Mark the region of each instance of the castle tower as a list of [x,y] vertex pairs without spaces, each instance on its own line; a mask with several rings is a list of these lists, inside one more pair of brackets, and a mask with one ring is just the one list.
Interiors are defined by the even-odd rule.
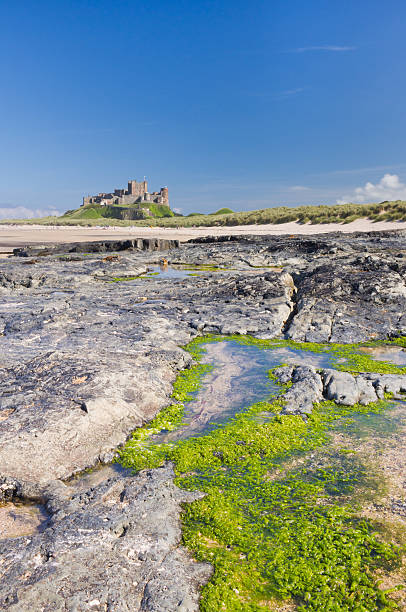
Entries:
[[142,196],[148,191],[148,187],[147,182],[144,178],[144,181],[139,183],[136,180],[132,180],[128,181],[128,194],[137,197]]
[[162,203],[167,205],[168,207],[169,205],[169,199],[168,188],[166,187],[164,187],[161,189]]

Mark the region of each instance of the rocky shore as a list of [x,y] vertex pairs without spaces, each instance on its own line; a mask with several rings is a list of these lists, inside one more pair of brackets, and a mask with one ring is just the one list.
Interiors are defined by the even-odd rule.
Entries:
[[[306,342],[349,343],[406,336],[406,230],[399,231],[303,236],[228,236],[199,238],[184,244],[169,240],[147,239],[63,245],[57,247],[16,249],[14,255],[0,263],[0,499],[6,502],[30,501],[43,505],[46,516],[40,530],[25,536],[0,539],[0,609],[20,611],[190,611],[198,610],[199,589],[210,578],[212,567],[196,562],[181,545],[180,505],[197,497],[174,486],[171,465],[137,474],[110,474],[85,489],[68,483],[73,476],[100,463],[109,463],[133,430],[151,420],[168,403],[177,373],[191,365],[191,356],[180,347],[200,334],[249,334],[260,339],[283,338]],[[314,402],[327,398],[345,405],[375,401],[389,392],[397,396],[406,391],[406,377],[389,374],[350,374],[326,368],[320,371],[308,366],[285,366],[274,372],[280,383],[292,383],[285,397],[285,414],[309,415]],[[144,277],[149,267],[159,264],[190,268],[183,278]]]

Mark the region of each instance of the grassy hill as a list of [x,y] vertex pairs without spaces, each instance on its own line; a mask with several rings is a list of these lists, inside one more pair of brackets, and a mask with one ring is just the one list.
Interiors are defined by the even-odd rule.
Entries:
[[302,206],[294,208],[286,207],[278,207],[242,212],[223,212],[221,208],[217,213],[204,215],[198,213],[194,213],[185,217],[176,215],[165,207],[158,205],[153,205],[157,209],[153,211],[156,216],[138,220],[121,218],[116,218],[109,209],[120,207],[103,207],[96,205],[88,205],[72,211],[67,211],[62,217],[48,217],[41,219],[17,220],[4,220],[0,223],[21,223],[52,225],[115,225],[126,226],[131,225],[173,227],[214,226],[229,226],[259,224],[279,224],[289,222],[309,223],[313,224],[336,223],[349,223],[359,218],[368,218],[374,221],[406,221],[406,201],[395,201],[372,204],[355,204]]
[[129,221],[134,219],[133,215],[143,215],[145,220],[152,219],[146,212],[143,214],[143,209],[147,209],[157,218],[173,217],[174,213],[167,206],[153,203],[142,203],[136,206],[122,206],[118,205],[110,206],[102,206],[98,204],[88,204],[77,209],[67,211],[64,215],[58,218],[60,221],[83,220],[102,220],[106,219],[123,220]]

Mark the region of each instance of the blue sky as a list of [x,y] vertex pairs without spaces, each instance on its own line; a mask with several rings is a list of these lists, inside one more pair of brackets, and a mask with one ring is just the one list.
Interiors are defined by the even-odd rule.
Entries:
[[406,4],[398,1],[296,0],[233,1],[209,0],[132,1],[122,0],[28,1],[12,2],[1,1],[0,74],[2,86],[0,122],[0,216],[11,216],[8,210],[61,211],[79,206],[83,195],[125,186],[128,179],[147,176],[152,191],[168,184],[172,206],[186,214],[195,211],[211,212],[224,205],[239,210],[284,205],[381,200],[394,196],[406,199],[405,110],[405,35]]

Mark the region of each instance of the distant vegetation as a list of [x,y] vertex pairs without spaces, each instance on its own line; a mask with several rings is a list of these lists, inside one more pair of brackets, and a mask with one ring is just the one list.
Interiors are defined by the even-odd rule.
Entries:
[[140,207],[143,207],[148,208],[153,215],[158,218],[163,218],[174,217],[175,215],[173,211],[165,205],[156,204],[152,203],[145,203],[145,205],[140,203]]
[[[71,211],[67,211],[62,217],[47,217],[40,219],[18,220],[2,220],[2,224],[6,223],[56,225],[94,225],[105,226],[112,225],[127,226],[131,225],[172,227],[215,226],[229,226],[261,224],[279,224],[291,222],[318,224],[333,223],[349,223],[359,218],[368,218],[374,221],[406,221],[406,201],[395,201],[376,204],[355,204],[304,206],[294,208],[286,207],[278,207],[242,212],[229,212],[229,209],[221,209],[215,213],[205,215],[197,213],[192,213],[186,217],[176,215],[166,207],[154,205],[156,218],[149,217],[139,220],[116,218],[109,211],[112,207],[103,207],[96,205],[90,205]],[[170,214],[166,218],[163,214]]]
[[216,215],[231,214],[235,214],[233,213],[235,212],[228,208],[222,208],[217,211],[213,213],[210,214],[212,215]]
[[[172,210],[168,206],[152,203],[141,203],[136,206],[103,206],[99,204],[88,204],[77,209],[67,211],[63,216],[58,218],[60,221],[67,220],[96,220],[103,221],[109,219],[128,221],[132,220],[131,212],[136,210],[138,214],[144,214],[142,209],[146,208],[157,218],[171,217],[175,216]],[[151,219],[145,211],[144,216],[145,220]]]

